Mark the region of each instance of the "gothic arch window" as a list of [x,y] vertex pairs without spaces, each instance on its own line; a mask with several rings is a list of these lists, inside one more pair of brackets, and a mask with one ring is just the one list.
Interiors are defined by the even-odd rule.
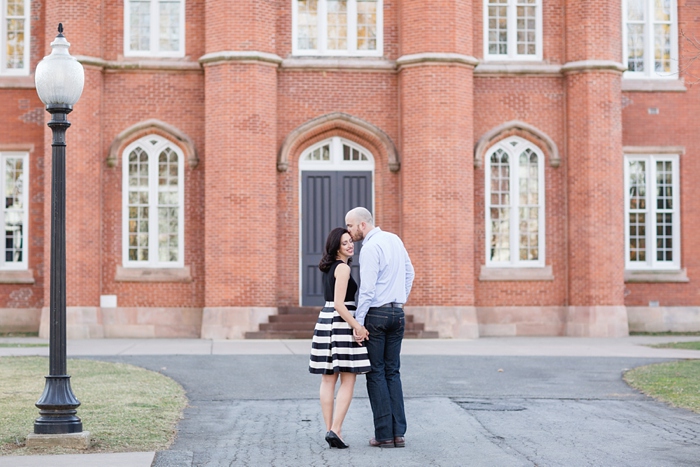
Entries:
[[300,170],[374,170],[374,160],[371,152],[362,147],[343,138],[337,137],[333,137],[316,144],[306,149],[302,154],[300,161]]
[[545,267],[545,215],[544,156],[539,148],[525,139],[518,137],[509,137],[493,145],[486,153],[487,166],[485,172],[486,256],[486,267]]
[[184,156],[180,148],[164,138],[156,135],[147,135],[127,146],[123,154],[123,263],[125,267],[184,267]]

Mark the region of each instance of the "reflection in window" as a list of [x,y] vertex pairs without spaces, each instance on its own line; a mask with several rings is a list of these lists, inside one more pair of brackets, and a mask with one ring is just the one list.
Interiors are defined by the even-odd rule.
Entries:
[[162,266],[181,266],[183,262],[182,236],[184,231],[182,226],[183,206],[183,168],[181,152],[163,138],[151,136],[142,139],[131,145],[125,153],[125,227],[125,265]]
[[505,267],[520,266],[544,266],[544,218],[543,157],[537,148],[521,138],[511,137],[496,144],[488,153],[489,161],[486,173],[486,196],[487,266]]
[[636,77],[649,78],[675,77],[678,69],[676,2],[672,0],[623,0],[624,28],[623,26],[625,62],[628,69],[625,73],[625,77],[632,78]]
[[29,70],[29,17],[30,9],[29,0],[2,0],[0,3],[0,30],[2,33],[0,56],[1,61],[0,66],[0,74],[13,75],[28,74]]
[[382,6],[383,0],[294,0],[293,21],[293,46],[295,54],[304,55],[381,55],[382,31]]
[[485,0],[485,33],[486,57],[492,59],[541,59],[541,0]]
[[626,268],[631,269],[680,269],[679,249],[680,245],[678,166],[678,156],[635,155],[625,157],[625,197],[626,231]]
[[27,165],[28,155],[20,153],[0,153],[3,174],[2,185],[5,201],[2,213],[2,221],[4,225],[4,253],[0,267],[4,269],[27,269],[26,257],[27,219]]
[[125,9],[125,55],[145,55],[171,57],[183,56],[184,52],[184,0],[126,0]]

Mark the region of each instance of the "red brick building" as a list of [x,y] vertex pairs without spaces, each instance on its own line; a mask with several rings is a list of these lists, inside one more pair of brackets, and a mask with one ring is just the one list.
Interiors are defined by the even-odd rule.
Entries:
[[72,54],[85,66],[86,86],[69,119],[67,158],[67,296],[69,337],[191,337],[239,338],[285,306],[316,305],[318,289],[315,265],[327,231],[343,222],[344,210],[362,203],[374,212],[378,226],[402,235],[418,275],[406,310],[443,337],[510,335],[622,336],[633,330],[700,330],[700,194],[693,180],[700,166],[695,153],[700,137],[691,118],[700,101],[694,37],[700,37],[696,0],[430,0],[123,0],[0,0],[0,102],[0,181],[6,200],[0,223],[5,225],[0,278],[0,331],[48,330],[51,137],[47,115],[35,91],[33,74],[62,21]]

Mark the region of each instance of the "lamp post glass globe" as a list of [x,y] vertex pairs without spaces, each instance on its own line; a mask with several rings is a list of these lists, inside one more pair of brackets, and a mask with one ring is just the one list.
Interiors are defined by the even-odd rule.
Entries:
[[45,105],[61,105],[72,106],[78,101],[82,93],[84,85],[84,68],[68,51],[70,44],[63,35],[63,26],[59,23],[59,33],[51,44],[52,50],[51,54],[43,58],[37,66],[35,73],[35,83],[38,96]]
[[36,403],[40,416],[34,421],[34,433],[52,435],[78,433],[83,431],[81,419],[76,415],[80,403],[72,391],[66,363],[66,274],[65,235],[65,182],[66,130],[71,126],[66,117],[82,93],[84,82],[84,71],[82,65],[68,53],[69,44],[63,35],[63,27],[59,23],[59,34],[51,44],[53,51],[36,66],[35,77],[37,93],[51,115],[48,125],[52,131],[51,235],[50,278],[49,372],[42,395]]

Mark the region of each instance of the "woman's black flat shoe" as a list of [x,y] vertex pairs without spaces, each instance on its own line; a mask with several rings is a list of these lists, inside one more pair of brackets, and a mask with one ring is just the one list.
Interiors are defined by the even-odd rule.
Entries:
[[343,442],[333,431],[329,431],[326,437],[326,439],[331,447],[334,447],[340,449],[345,449],[349,448],[349,445]]

